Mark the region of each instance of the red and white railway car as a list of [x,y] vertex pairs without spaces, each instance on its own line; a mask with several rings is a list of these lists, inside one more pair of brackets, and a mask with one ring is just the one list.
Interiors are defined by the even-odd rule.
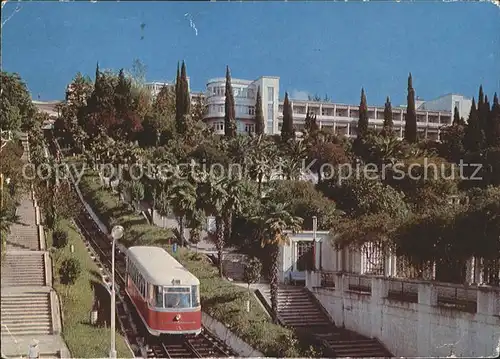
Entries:
[[200,281],[162,248],[146,246],[137,246],[127,249],[126,281],[127,285],[126,290],[142,320],[151,334],[157,336],[163,334],[175,335],[192,334],[199,334],[201,330],[201,311],[199,287]]

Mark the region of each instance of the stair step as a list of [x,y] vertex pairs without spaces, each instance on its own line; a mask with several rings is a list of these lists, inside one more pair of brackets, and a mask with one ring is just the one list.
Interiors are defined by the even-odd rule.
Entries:
[[[10,330],[10,332],[13,336],[32,335],[43,335],[52,334],[52,330],[51,328],[45,329],[37,329],[39,328],[33,329],[28,329],[24,328],[23,330]],[[5,331],[2,330],[1,336],[5,336],[6,337],[10,336],[6,329]]]
[[49,331],[53,328],[50,322],[45,322],[43,323],[14,323],[6,324],[10,332],[13,333],[17,332],[21,330],[42,330]]
[[44,314],[46,315],[40,314],[30,314],[19,316],[12,317],[8,316],[2,316],[2,324],[5,324],[10,325],[7,323],[16,323],[24,320],[28,320],[32,321],[37,320],[51,320],[50,314],[46,313]]

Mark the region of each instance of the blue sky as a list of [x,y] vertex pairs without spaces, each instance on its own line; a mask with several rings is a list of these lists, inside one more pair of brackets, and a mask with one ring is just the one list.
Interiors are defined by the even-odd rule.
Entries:
[[[93,3],[86,2],[37,2],[21,3],[21,9],[3,26],[3,70],[17,72],[25,79],[34,98],[47,100],[63,98],[65,87],[78,71],[93,76],[97,60],[103,68],[130,68],[134,59],[139,59],[148,66],[147,80],[170,80],[174,78],[177,61],[185,59],[192,90],[203,90],[209,78],[224,76],[225,66],[229,65],[235,78],[253,79],[262,75],[279,76],[281,94],[287,91],[297,97],[306,93],[328,94],[335,102],[358,103],[361,86],[365,88],[369,104],[382,104],[388,94],[394,105],[405,103],[408,71],[412,72],[417,96],[428,99],[452,92],[474,97],[481,82],[488,96],[500,91],[500,9],[489,3],[448,3],[417,1],[411,3],[379,2],[363,3],[303,2],[204,3],[200,2],[119,2]],[[2,11],[2,22],[13,12],[17,4],[9,1]],[[186,13],[190,14],[199,35],[191,27]]]

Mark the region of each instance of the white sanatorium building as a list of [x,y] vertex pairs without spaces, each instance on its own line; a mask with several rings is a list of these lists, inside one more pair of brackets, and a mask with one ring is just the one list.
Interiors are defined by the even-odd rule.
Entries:
[[[283,101],[279,99],[279,77],[264,76],[254,80],[231,79],[234,94],[237,129],[239,133],[249,133],[255,131],[255,111],[257,88],[260,88],[266,134],[279,134],[281,129],[283,116]],[[317,116],[317,121],[320,128],[330,128],[338,134],[352,137],[357,135],[357,125],[359,113],[359,104],[343,104],[330,102],[310,101],[290,99],[293,111],[294,125],[297,131],[301,131],[305,124],[305,117],[308,112]],[[452,123],[454,107],[458,108],[460,116],[467,119],[471,105],[471,99],[455,94],[448,94],[427,102],[416,98],[418,131],[421,136],[431,140],[439,140],[441,128]],[[225,78],[216,78],[208,81],[205,94],[193,94],[193,97],[203,96],[206,100],[207,109],[205,117],[206,123],[218,133],[223,134],[224,130]],[[369,126],[375,129],[382,128],[385,105],[381,106],[368,106]],[[403,138],[406,113],[405,106],[392,107],[394,128]],[[147,85],[154,95],[158,92],[163,83],[148,83]]]

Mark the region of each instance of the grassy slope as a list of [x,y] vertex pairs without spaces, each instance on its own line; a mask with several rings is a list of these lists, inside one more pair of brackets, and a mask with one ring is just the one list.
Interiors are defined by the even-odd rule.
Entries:
[[[53,250],[52,255],[54,266],[53,272],[54,278],[54,287],[61,299],[63,312],[63,336],[71,353],[73,358],[100,358],[109,356],[110,342],[110,329],[91,326],[89,322],[94,297],[92,285],[93,280],[98,282],[102,280],[95,274],[99,272],[97,266],[90,257],[81,236],[68,221],[62,221],[58,226],[68,233],[68,245],[63,249]],[[82,273],[74,285],[67,286],[60,283],[58,271],[62,261],[71,256],[76,257],[80,262]],[[132,355],[123,337],[117,332],[116,339],[117,354],[119,358],[128,358]],[[53,246],[50,232],[47,237],[48,247]],[[70,252],[70,244],[74,245],[74,253]]]
[[[251,312],[247,314],[245,303],[248,297],[248,292],[244,289],[219,278],[217,270],[200,256],[182,249],[177,255],[178,260],[201,280],[201,293],[203,310],[216,319],[227,325],[231,330],[256,349],[269,356],[284,356],[289,357],[300,356],[296,340],[292,331],[272,323],[254,297],[251,297]],[[126,228],[124,242],[127,246],[138,244],[148,244],[165,245],[167,238],[172,236],[170,231],[151,225],[141,216],[133,213],[127,206],[119,201],[117,196],[102,188],[98,176],[85,175],[80,184],[80,189],[90,205],[105,224],[111,226],[118,223]]]

